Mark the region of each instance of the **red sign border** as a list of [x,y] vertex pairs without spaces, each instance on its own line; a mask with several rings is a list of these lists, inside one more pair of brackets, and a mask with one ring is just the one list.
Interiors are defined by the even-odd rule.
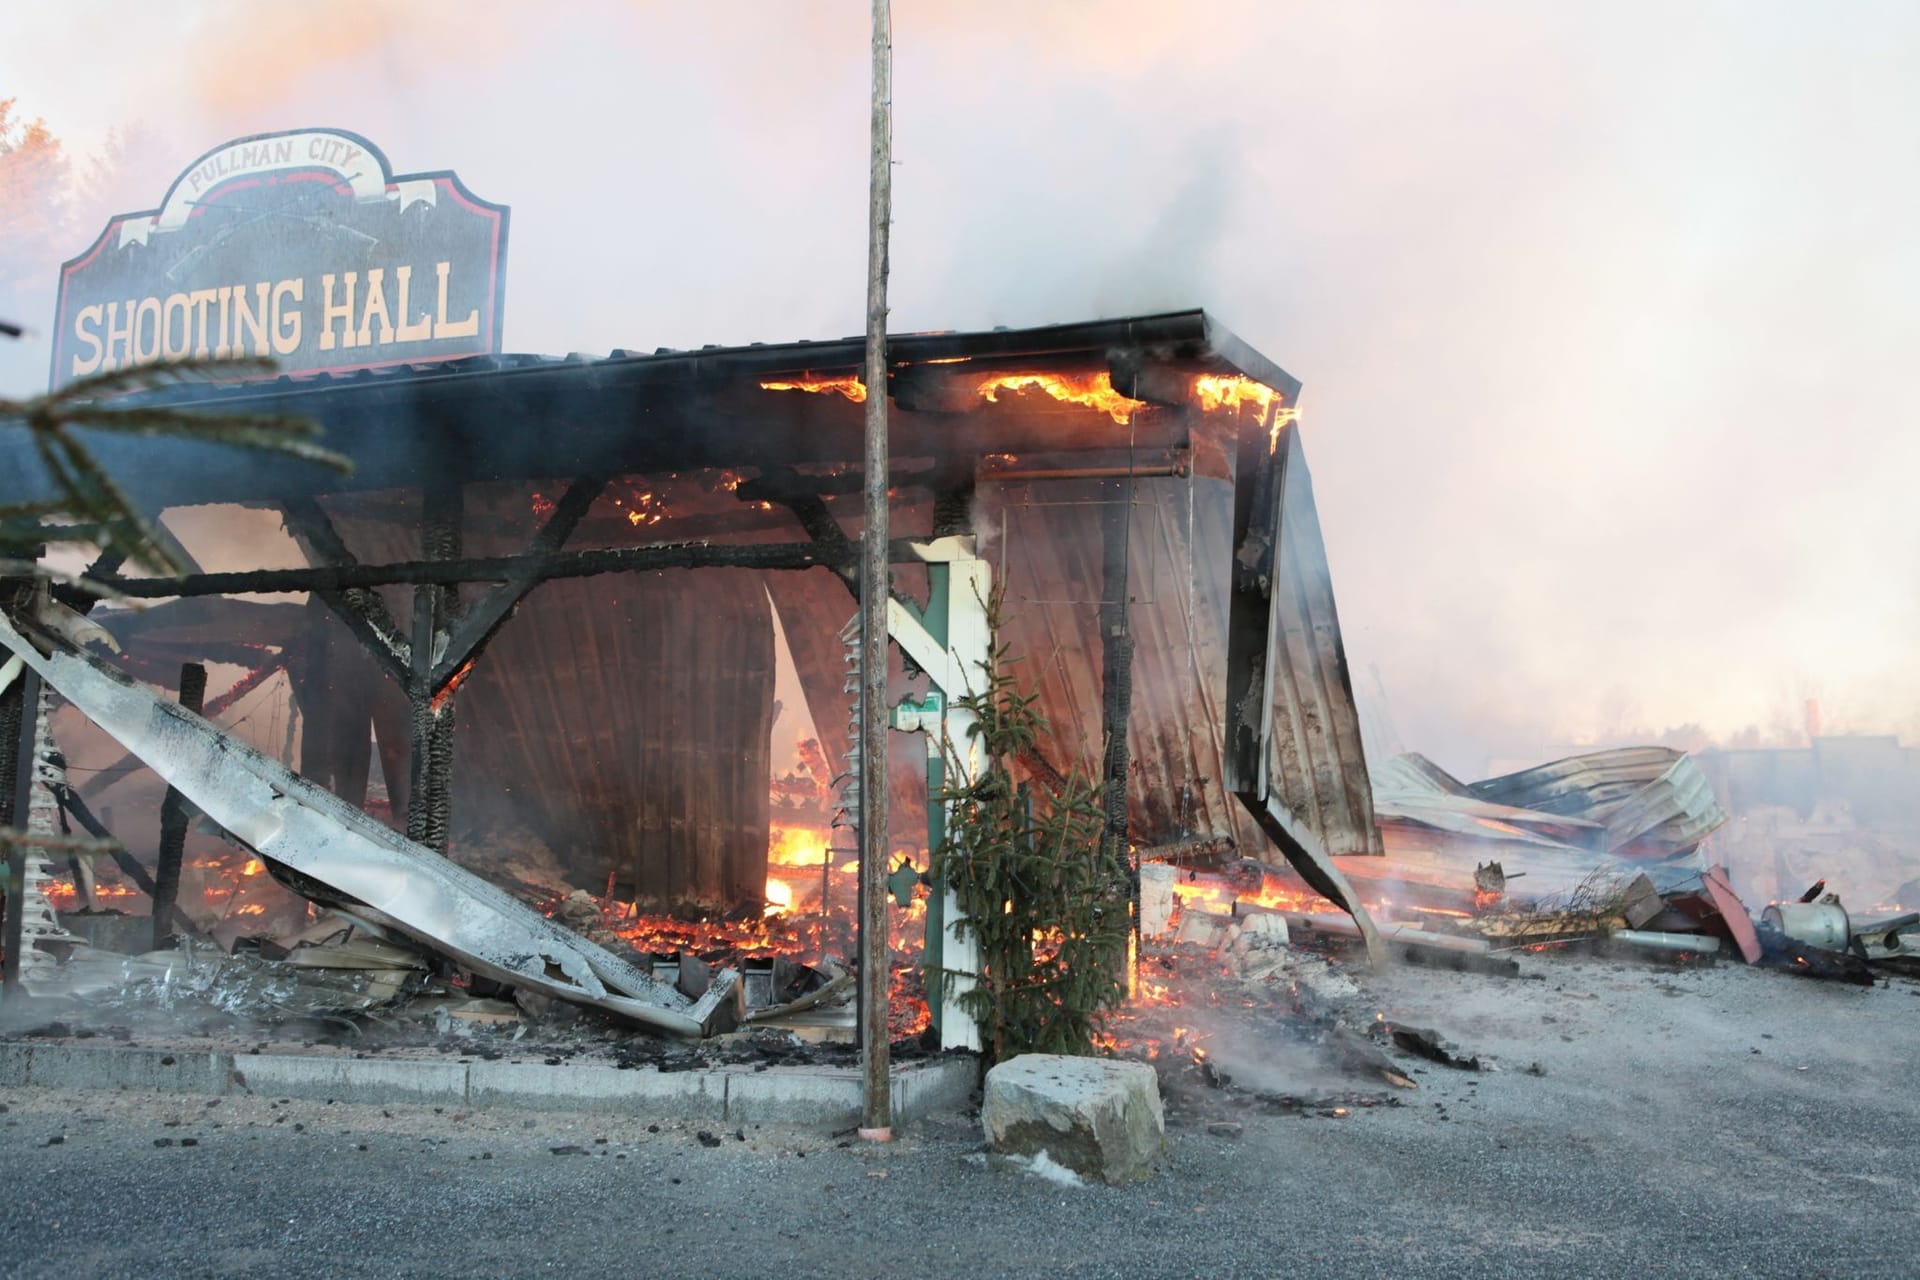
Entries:
[[[323,126],[308,126],[243,136],[220,143],[195,157],[167,187],[158,205],[150,210],[125,212],[111,216],[96,239],[87,248],[61,264],[54,318],[54,336],[49,368],[49,389],[60,386],[61,358],[66,351],[71,318],[67,313],[69,277],[95,259],[122,225],[139,218],[158,218],[177,190],[202,163],[234,147],[284,137],[323,132],[352,142],[379,163],[384,189],[391,192],[402,182],[430,181],[469,208],[492,219],[493,237],[488,266],[487,354],[501,354],[505,297],[505,269],[511,208],[479,197],[450,169],[395,175],[383,150],[368,139],[353,131]],[[278,377],[307,378],[406,365],[448,362],[471,358],[476,353],[403,358],[276,373]],[[294,165],[277,172],[297,172],[304,166]],[[223,181],[208,190],[214,192],[227,184]]]

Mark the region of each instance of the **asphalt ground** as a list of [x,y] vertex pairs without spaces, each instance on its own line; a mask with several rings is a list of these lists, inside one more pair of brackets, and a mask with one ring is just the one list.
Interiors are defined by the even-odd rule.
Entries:
[[1165,1168],[1149,1182],[1121,1188],[1070,1186],[987,1166],[970,1116],[923,1122],[886,1147],[798,1129],[703,1130],[691,1122],[554,1114],[110,1092],[0,1089],[0,1274],[11,1276],[512,1276],[567,1273],[689,1277],[914,1276],[1890,1276],[1912,1274],[1920,1248],[1920,985],[1901,980],[1869,991],[1732,967],[1700,971],[1528,959],[1526,980],[1405,970],[1368,982],[1368,995],[1387,1015],[1434,1026],[1501,1069],[1472,1073],[1407,1059],[1420,1086],[1397,1107],[1353,1111],[1342,1119],[1245,1113],[1238,1138],[1175,1128]]

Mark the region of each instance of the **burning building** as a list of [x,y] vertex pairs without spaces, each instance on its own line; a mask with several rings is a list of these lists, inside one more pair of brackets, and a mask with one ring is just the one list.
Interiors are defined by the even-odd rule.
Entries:
[[[306,417],[357,464],[344,482],[281,459],[239,465],[218,446],[115,437],[100,455],[148,510],[220,504],[277,512],[309,563],[153,581],[98,574],[125,595],[170,603],[102,615],[135,675],[169,687],[183,658],[233,673],[215,712],[281,675],[298,722],[281,747],[303,777],[482,872],[510,866],[509,834],[550,852],[553,877],[610,905],[623,925],[678,920],[689,950],[759,930],[766,914],[821,913],[815,944],[831,941],[835,909],[850,919],[852,838],[834,828],[850,756],[847,644],[859,453],[860,345],[853,340],[560,359],[510,356],[170,391],[174,405]],[[1330,856],[1379,852],[1371,799],[1295,409],[1298,383],[1198,311],[1028,330],[901,336],[890,342],[897,596],[919,639],[899,646],[889,699],[920,707],[938,686],[940,658],[970,606],[954,585],[996,582],[1005,590],[1003,641],[1024,666],[1054,733],[1023,765],[1041,778],[1079,770],[1125,789],[1112,821],[1146,857],[1279,850],[1323,893],[1348,896]],[[772,804],[770,747],[778,638],[784,638],[818,743],[806,783]],[[922,870],[928,865],[926,749],[896,734],[894,855]]]
[[[103,433],[94,454],[136,507],[197,529],[182,578],[136,578],[105,555],[86,576],[149,607],[100,609],[90,622],[15,590],[6,639],[18,725],[6,821],[56,819],[119,841],[120,883],[39,861],[10,918],[50,921],[52,906],[152,899],[153,932],[299,933],[311,901],[390,928],[496,982],[586,999],[688,1033],[736,986],[749,1010],[797,994],[767,966],[849,953],[860,847],[849,829],[861,785],[889,787],[896,939],[941,981],[920,1016],[952,1047],[976,1043],[953,999],[978,963],[931,868],[947,753],[967,759],[965,701],[994,643],[1005,647],[1050,727],[1018,765],[1042,784],[1076,773],[1105,783],[1108,836],[1149,861],[1287,863],[1378,943],[1335,858],[1382,850],[1297,414],[1299,382],[1200,310],[1007,331],[899,335],[888,340],[885,387],[865,385],[860,339],[550,358],[499,352],[507,215],[446,173],[396,175],[365,138],[312,129],[230,142],[187,168],[155,211],[118,217],[63,272],[53,383],[167,360],[273,353],[283,372],[148,391],[122,405],[256,421],[304,420],[354,466],[344,477],[282,453],[241,455],[220,440]],[[862,403],[890,400],[892,751],[886,779],[860,779],[852,765]],[[0,440],[0,503],[48,495],[29,443]],[[808,729],[776,759],[772,731],[785,699]],[[123,653],[112,668],[75,651],[84,636],[113,637]],[[40,733],[35,677],[72,705]],[[577,938],[580,931],[638,947],[633,964]],[[17,977],[30,949],[16,936],[6,962]],[[149,767],[170,790],[132,794]]]

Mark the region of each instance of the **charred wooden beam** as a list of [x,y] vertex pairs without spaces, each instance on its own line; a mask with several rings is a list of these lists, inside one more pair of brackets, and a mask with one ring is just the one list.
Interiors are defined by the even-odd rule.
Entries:
[[[530,574],[538,580],[593,576],[604,573],[728,567],[770,570],[800,570],[837,564],[827,552],[806,541],[750,544],[675,543],[623,548],[596,548],[539,555],[407,561],[384,565],[344,565],[202,574],[178,579],[102,579],[103,584],[132,598],[166,598],[255,593],[333,592],[395,584],[453,585],[468,582],[505,582]],[[896,563],[918,563],[906,541],[889,544],[890,558]]]
[[1233,555],[1230,572],[1224,782],[1228,791],[1264,799],[1269,785],[1266,751],[1272,732],[1272,674],[1270,666],[1281,493],[1284,486],[1285,455],[1276,456],[1261,432],[1242,432],[1238,441],[1234,484]]
[[[98,601],[97,596],[69,585],[56,585],[51,590],[52,597],[64,605],[84,614],[89,612]],[[109,548],[102,551],[85,570],[83,575],[97,579],[115,574],[125,562],[127,553],[116,548]]]
[[1138,849],[1135,854],[1140,862],[1165,862],[1187,867],[1220,867],[1238,859],[1237,844],[1233,836],[1209,835]]
[[[188,820],[186,797],[170,785],[162,805],[159,849],[153,881],[153,947],[160,950],[172,934]],[[203,705],[207,675],[205,666],[190,662],[181,668],[178,703],[185,710],[197,714]]]
[[[477,658],[501,626],[516,611],[520,602],[538,585],[539,578],[525,575],[510,578],[462,614],[449,635],[446,650],[433,664],[428,681],[434,694],[440,694],[457,673]],[[528,545],[528,556],[548,555],[561,549],[606,486],[606,476],[577,478],[558,501],[548,519]]]
[[55,791],[55,799],[65,813],[91,837],[108,843],[107,851],[121,871],[141,892],[154,897],[157,887],[151,875],[98,818],[75,789],[64,781]]
[[858,575],[854,568],[855,548],[838,522],[828,509],[823,498],[817,494],[791,494],[778,500],[789,509],[816,545],[834,558],[833,570],[857,597],[860,588]]
[[[854,465],[823,474],[803,473],[790,468],[769,469],[757,478],[745,481],[735,490],[735,496],[743,502],[783,502],[786,498],[799,494],[811,494],[824,497],[853,495],[863,493],[864,474],[860,466]],[[894,468],[889,475],[889,488],[926,488],[935,482],[937,467],[920,466],[911,468]]]
[[[411,760],[406,832],[411,840],[444,853],[447,847],[451,820],[451,780],[455,707],[452,680],[436,691],[434,677],[435,655],[447,655],[458,611],[457,584],[418,584],[415,589],[410,678],[406,684],[411,708]],[[423,505],[422,545],[431,563],[458,560],[462,549],[463,497],[459,484],[429,486]]]
[[[338,616],[389,676],[404,684],[411,659],[408,643],[382,599],[365,585],[344,584],[339,586],[320,585],[292,590],[311,590]],[[311,497],[289,499],[281,505],[288,529],[309,559],[317,561],[320,568],[342,570],[358,567],[358,563],[322,507]],[[188,581],[221,576],[201,574]]]
[[1119,501],[1106,503],[1102,508],[1103,584],[1099,617],[1102,647],[1102,727],[1105,746],[1102,773],[1106,816],[1105,841],[1109,848],[1124,854],[1127,848],[1129,747],[1128,732],[1132,694],[1133,642],[1130,627],[1129,592],[1129,549],[1132,483],[1130,478],[1119,483]]
[[950,473],[935,485],[932,524],[932,537],[936,539],[947,536],[972,534],[976,479],[973,470],[968,470]]
[[[0,693],[0,828],[25,825],[33,778],[32,758],[36,734],[34,709],[39,703],[39,678],[34,672],[17,670],[17,674]],[[24,943],[24,915],[21,905],[25,878],[24,851],[16,845],[5,848],[5,915],[0,930],[0,986],[10,994],[19,989],[21,950]]]

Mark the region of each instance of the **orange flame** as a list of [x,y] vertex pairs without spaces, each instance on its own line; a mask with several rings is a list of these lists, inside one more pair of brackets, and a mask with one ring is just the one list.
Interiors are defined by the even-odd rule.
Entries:
[[999,391],[1022,392],[1031,389],[1041,390],[1058,401],[1086,406],[1105,412],[1118,424],[1128,424],[1134,412],[1145,407],[1145,403],[1120,394],[1113,386],[1108,372],[1101,371],[1090,375],[1060,375],[1045,373],[1019,373],[998,375],[983,381],[979,386],[979,394],[989,402],[997,402]]
[[1244,407],[1252,410],[1256,416],[1265,418],[1271,410],[1269,452],[1276,451],[1281,428],[1299,418],[1297,409],[1286,404],[1284,393],[1256,380],[1240,375],[1199,375],[1194,378],[1193,391],[1204,410],[1210,412],[1225,409],[1237,413]]
[[1242,375],[1200,375],[1194,378],[1193,392],[1205,411],[1214,411],[1224,408],[1237,411],[1244,406],[1252,408],[1258,416],[1263,416],[1276,401],[1284,405],[1284,395],[1270,386]]
[[[689,919],[679,915],[644,913],[616,902],[608,907],[607,924],[641,952],[731,953],[735,958],[784,957],[812,964],[826,958],[845,963],[856,935],[857,861],[834,866],[829,829],[776,823],[770,834],[763,914],[754,919],[726,918]],[[905,909],[889,908],[889,941],[895,959],[889,984],[892,995],[890,1031],[897,1038],[917,1035],[931,1023],[919,966],[926,925],[927,899],[922,889]]]
[[783,914],[793,906],[794,892],[791,886],[779,879],[769,877],[766,882],[763,896],[765,900],[764,914],[770,916]]
[[760,382],[761,389],[776,391],[799,391],[817,394],[838,393],[854,403],[862,403],[867,399],[868,391],[863,381],[855,375],[825,378],[807,374],[793,380]]
[[787,867],[819,867],[829,857],[827,833],[806,827],[775,825],[770,832],[768,858],[769,864]]
[[454,672],[445,685],[430,701],[430,709],[437,714],[456,693],[472,671],[477,658],[470,658]]

